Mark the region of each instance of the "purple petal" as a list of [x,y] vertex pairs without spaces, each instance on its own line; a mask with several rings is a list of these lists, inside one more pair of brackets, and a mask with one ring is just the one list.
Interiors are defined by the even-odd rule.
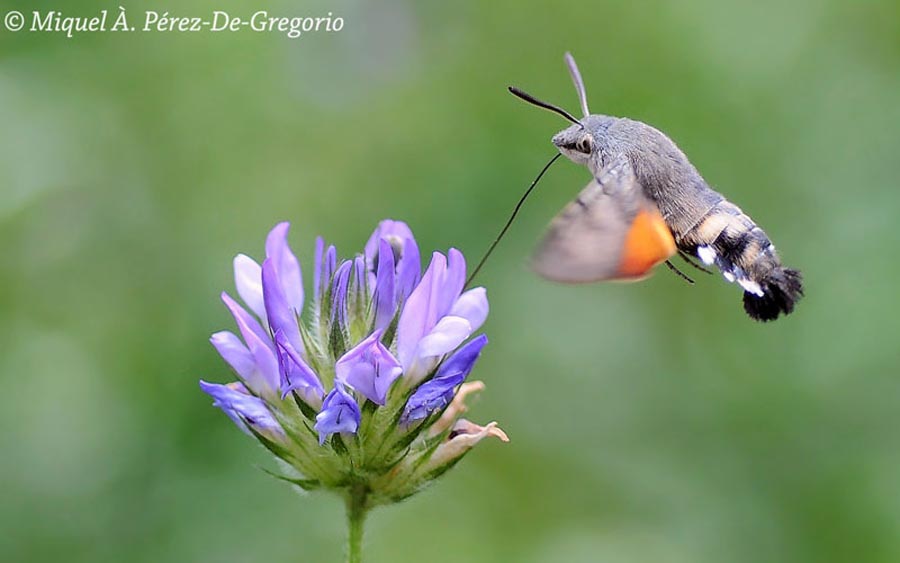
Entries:
[[331,321],[334,325],[335,321],[344,327],[347,325],[347,295],[350,275],[352,266],[352,262],[348,261],[344,261],[340,266],[334,276],[331,299]]
[[323,286],[331,280],[337,267],[337,255],[335,246],[332,245],[327,248],[323,265],[322,284]]
[[374,265],[375,258],[379,250],[380,240],[387,239],[389,243],[393,240],[399,241],[411,240],[415,242],[412,232],[406,223],[401,221],[387,220],[383,220],[379,224],[366,243],[364,253],[368,269],[374,269]]
[[278,355],[281,378],[281,385],[282,399],[284,399],[291,390],[298,390],[308,404],[311,400],[320,400],[324,392],[322,385],[316,374],[306,363],[302,357],[286,338],[283,332],[279,331],[275,335],[276,345],[278,349]]
[[251,258],[243,254],[238,254],[233,261],[236,289],[238,294],[247,306],[261,319],[265,322],[266,316],[261,279],[261,266]]
[[267,332],[263,328],[256,319],[249,314],[225,292],[221,292],[221,298],[226,306],[232,314],[244,340],[249,343],[248,334],[253,334],[260,340],[267,341],[269,337]]
[[319,434],[319,443],[323,444],[329,435],[338,432],[356,433],[360,420],[360,409],[356,402],[350,394],[346,392],[340,383],[336,382],[334,389],[325,397],[321,411],[316,417],[315,429]]
[[433,412],[442,409],[452,401],[455,387],[461,382],[451,381],[447,379],[443,380],[433,379],[422,384],[408,401],[400,418],[400,423],[405,425],[415,421],[423,419]]
[[[397,301],[402,301],[406,299],[418,283],[421,273],[421,267],[419,250],[412,232],[406,224],[400,221],[385,220],[380,223],[367,242],[364,253],[368,271],[373,273],[378,266],[376,263],[381,255],[381,241],[387,241],[393,255],[396,274],[395,291]],[[370,280],[375,277],[370,274]]]
[[423,358],[442,355],[452,351],[469,337],[473,331],[471,324],[464,318],[452,316],[447,316],[442,318],[428,334],[420,340],[416,357]]
[[396,304],[394,288],[395,284],[394,257],[390,244],[382,238],[379,248],[376,281],[374,298],[376,315],[374,329],[382,329],[388,326],[395,314]]
[[287,243],[287,237],[290,226],[286,221],[275,226],[266,238],[266,258],[272,261],[276,276],[279,281],[284,296],[289,306],[296,311],[302,311],[304,296],[301,269],[298,261]]
[[421,275],[421,261],[418,247],[415,240],[411,238],[404,241],[403,248],[399,262],[396,264],[397,278],[396,286],[397,302],[405,301],[419,282]]
[[322,305],[324,300],[325,294],[331,284],[334,273],[336,269],[337,261],[336,248],[333,246],[328,246],[324,251],[324,257],[319,254],[320,251],[318,245],[320,241],[323,246],[325,242],[321,238],[317,239],[316,258],[316,270],[314,280],[314,297],[318,304]]
[[300,335],[297,317],[297,311],[293,309],[283,293],[283,286],[279,281],[273,258],[268,258],[263,262],[262,271],[262,282],[266,311],[270,327],[273,333],[283,332],[290,344],[297,350],[304,350],[303,343]]
[[466,264],[463,256],[457,249],[450,249],[447,259],[439,253],[434,253],[431,263],[422,280],[409,297],[403,309],[398,326],[397,341],[398,355],[405,371],[413,381],[423,375],[419,369],[411,370],[417,359],[447,353],[468,337],[473,330],[471,324],[463,318],[454,316],[443,322],[440,328],[436,326],[458,300],[465,282]]
[[200,388],[214,399],[213,405],[220,408],[246,432],[245,422],[259,432],[283,436],[283,430],[269,410],[264,401],[247,393],[241,384],[235,383],[225,385],[208,383],[200,380]]
[[416,359],[416,352],[419,342],[424,335],[431,331],[437,321],[437,300],[435,296],[439,291],[441,282],[445,275],[447,263],[445,257],[436,251],[432,256],[432,260],[421,281],[411,293],[404,306],[400,316],[397,332],[397,347],[398,357],[404,369],[408,369]]
[[449,311],[449,315],[461,317],[469,321],[473,332],[479,329],[483,324],[487,317],[489,310],[489,306],[486,294],[486,290],[482,287],[478,287],[464,292]]
[[459,298],[465,283],[466,273],[466,263],[463,254],[455,248],[451,248],[448,253],[448,263],[445,275],[441,282],[440,291],[438,295],[437,312],[438,318],[448,314],[452,306]]
[[[280,377],[271,339],[254,318],[224,292],[222,298],[234,317],[245,343],[253,356],[261,379],[257,381],[247,381],[252,390],[258,394],[272,393],[278,389]],[[259,383],[263,384],[257,387]]]
[[382,331],[375,332],[342,356],[335,364],[335,379],[348,385],[378,405],[384,405],[386,397],[391,385],[401,374],[403,370],[399,363],[390,352],[380,341]]
[[252,354],[238,337],[229,331],[221,331],[214,334],[210,337],[210,342],[216,349],[220,355],[232,368],[243,381],[247,381],[252,378],[256,369],[256,363]]
[[368,278],[365,263],[365,259],[361,256],[357,256],[353,261],[353,274],[351,291],[355,294],[355,299],[356,303],[360,304],[364,303],[365,298],[367,294],[368,282]]
[[462,383],[471,371],[487,341],[486,335],[480,335],[461,348],[453,355],[442,363],[434,378],[420,385],[407,402],[401,420],[405,423],[426,418],[432,412],[442,409],[452,401],[455,392],[455,388]]
[[464,378],[470,373],[479,357],[483,348],[488,342],[487,335],[481,334],[470,341],[463,346],[441,364],[437,372],[435,377],[438,378],[460,375]]

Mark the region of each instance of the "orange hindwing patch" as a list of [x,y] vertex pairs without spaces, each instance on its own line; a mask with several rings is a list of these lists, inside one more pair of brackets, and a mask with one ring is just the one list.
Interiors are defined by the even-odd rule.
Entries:
[[670,258],[676,251],[675,240],[658,211],[654,209],[650,210],[645,209],[638,212],[628,231],[624,244],[617,274],[623,279],[644,277],[654,266]]

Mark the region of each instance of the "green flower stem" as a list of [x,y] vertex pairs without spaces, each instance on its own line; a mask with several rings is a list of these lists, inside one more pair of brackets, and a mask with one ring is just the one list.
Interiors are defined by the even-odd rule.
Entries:
[[363,485],[354,485],[349,490],[347,495],[346,504],[348,524],[348,554],[347,559],[348,563],[361,563],[362,559],[362,546],[364,523],[368,510],[368,496],[369,492],[367,487]]

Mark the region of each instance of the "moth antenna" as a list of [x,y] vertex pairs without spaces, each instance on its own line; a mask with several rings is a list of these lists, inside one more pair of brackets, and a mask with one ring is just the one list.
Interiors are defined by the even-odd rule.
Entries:
[[483,256],[471,274],[466,281],[465,287],[469,286],[507,231],[513,222],[523,204],[544,174],[550,167],[563,153],[557,153],[541,170],[521,197],[515,207],[509,218],[502,229]]
[[562,116],[573,123],[578,125],[584,127],[582,123],[568,112],[561,108],[547,102],[542,101],[514,86],[507,87],[512,94],[529,103],[556,113]]
[[668,260],[666,260],[665,263],[667,267],[687,282],[692,285],[695,283],[694,280],[682,272],[673,264]]
[[696,269],[710,275],[713,273],[701,265],[697,264],[691,257],[691,256],[680,250],[679,249],[678,253],[681,258]]
[[569,52],[565,52],[565,60],[571,77],[575,86],[578,96],[580,104],[584,117],[588,117],[590,113],[588,106],[586,92],[583,80],[574,58]]

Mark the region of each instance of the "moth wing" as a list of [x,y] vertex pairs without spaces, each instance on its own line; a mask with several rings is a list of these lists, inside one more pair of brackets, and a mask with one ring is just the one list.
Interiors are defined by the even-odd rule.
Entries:
[[532,267],[541,276],[554,281],[573,283],[581,283],[606,280],[636,280],[646,277],[654,266],[672,256],[676,251],[674,239],[657,208],[644,194],[626,158],[620,157],[606,168],[580,192],[577,198],[560,212],[551,223],[533,258]]

